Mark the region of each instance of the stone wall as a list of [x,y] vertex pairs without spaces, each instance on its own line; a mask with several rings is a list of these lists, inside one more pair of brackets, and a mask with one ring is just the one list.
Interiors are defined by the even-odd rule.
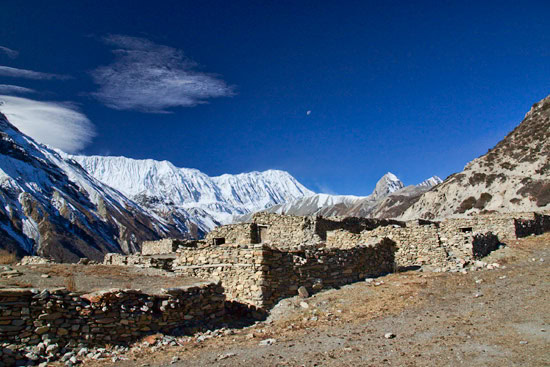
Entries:
[[304,286],[311,293],[326,288],[335,287],[365,279],[366,276],[376,276],[391,272],[394,268],[394,256],[396,249],[394,241],[384,239],[375,245],[358,246],[349,249],[329,248],[318,248],[314,246],[308,246],[299,250],[280,250],[276,248],[264,247],[262,264],[263,274],[263,307],[270,307],[283,298],[295,296],[299,287]]
[[261,233],[260,240],[263,243],[270,243],[288,247],[293,247],[308,243],[316,243],[322,240],[315,232],[315,217],[308,217],[288,215],[283,215],[261,212],[254,214],[252,218],[253,223],[260,226]]
[[[281,298],[297,295],[298,286],[307,286],[310,291],[349,283],[364,278],[366,274],[381,274],[393,270],[395,249],[394,242],[387,240],[382,240],[377,243],[346,249],[317,247],[316,245],[303,245],[292,250],[285,247],[280,249],[273,245],[262,244],[252,245],[225,245],[196,249],[186,249],[175,254],[168,270],[187,276],[221,282],[228,300],[267,309]],[[148,267],[164,267],[164,263],[157,261],[154,256],[118,255],[108,255],[105,264],[122,265],[136,265]]]
[[262,245],[223,245],[209,248],[182,251],[174,262],[172,270],[186,276],[221,281],[226,293],[227,299],[258,306],[262,304],[263,296],[261,287],[263,275],[262,270],[262,260],[263,254]]
[[212,283],[195,287],[169,289],[163,294],[150,295],[134,290],[113,290],[90,294],[73,293],[63,288],[39,291],[31,289],[0,289],[0,341],[35,346],[46,339],[61,346],[71,343],[87,345],[98,345],[126,343],[148,334],[156,332],[170,333],[175,329],[209,324],[221,318],[224,313],[224,299],[223,288],[218,284]]
[[378,227],[391,225],[404,226],[403,222],[392,220],[351,217],[345,218],[330,218],[307,216],[303,216],[283,215],[263,212],[253,214],[252,222],[258,225],[258,231],[263,225],[265,228],[265,235],[259,236],[262,243],[269,243],[290,248],[306,244],[310,245],[326,241],[327,236],[327,232],[340,229],[353,233],[359,233],[363,231],[374,229]]
[[171,271],[176,254],[159,255],[141,255],[137,254],[131,255],[126,255],[115,253],[109,253],[104,256],[104,265],[127,266],[132,266],[148,268],[156,268]]
[[[251,223],[241,223],[239,224],[232,224],[218,227],[214,229],[206,235],[205,240],[207,244],[212,245],[231,244],[235,245],[259,243],[257,224]],[[220,244],[216,240],[218,239],[223,239]]]
[[179,245],[179,241],[172,239],[166,238],[168,239],[164,239],[156,241],[145,241],[142,243],[141,252],[142,255],[147,255],[166,254],[171,253],[176,251]]
[[168,254],[180,251],[181,249],[188,248],[204,247],[206,245],[205,241],[199,240],[178,239],[169,238],[153,241],[144,241],[142,244],[141,255],[155,255]]

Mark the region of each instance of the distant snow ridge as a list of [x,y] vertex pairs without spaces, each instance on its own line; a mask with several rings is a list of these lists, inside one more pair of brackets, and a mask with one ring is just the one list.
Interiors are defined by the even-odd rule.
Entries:
[[[409,200],[429,190],[442,181],[437,175],[430,178],[417,185],[406,186],[393,174],[389,172],[380,178],[371,194],[367,196],[340,195],[318,194],[308,196],[270,207],[264,211],[272,213],[296,215],[349,216],[369,217],[373,216],[382,217],[390,217],[401,213],[393,209],[397,200],[403,201],[404,199]],[[246,221],[250,219],[251,215],[245,215],[236,218],[236,221]]]
[[437,176],[434,176],[416,185],[418,187],[423,187],[430,188],[439,184],[443,182],[443,180]]
[[196,169],[178,168],[168,161],[140,160],[123,157],[85,156],[70,156],[96,179],[118,190],[148,209],[169,219],[176,225],[191,222],[197,226],[197,236],[203,234],[220,224],[230,223],[235,215],[241,215],[261,210],[279,204],[315,194],[306,188],[287,172],[276,170],[269,170],[262,172],[253,172],[234,175],[226,174],[212,178]]

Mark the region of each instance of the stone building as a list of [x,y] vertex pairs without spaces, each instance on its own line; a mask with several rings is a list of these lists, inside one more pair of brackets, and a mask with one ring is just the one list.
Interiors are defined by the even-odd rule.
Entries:
[[456,271],[475,259],[485,256],[509,239],[550,230],[550,217],[544,214],[524,213],[488,215],[465,218],[447,219],[441,222],[418,220],[405,222],[364,218],[332,218],[291,216],[263,213],[256,213],[250,222],[220,226],[208,234],[204,240],[183,245],[165,240],[145,244],[142,255],[130,255],[108,254],[105,258],[105,264],[128,265],[161,268],[188,276],[220,281],[228,300],[267,309],[283,298],[296,295],[298,287],[304,286],[310,292],[345,284],[362,279],[367,276],[376,276],[401,268],[422,267],[427,270]]

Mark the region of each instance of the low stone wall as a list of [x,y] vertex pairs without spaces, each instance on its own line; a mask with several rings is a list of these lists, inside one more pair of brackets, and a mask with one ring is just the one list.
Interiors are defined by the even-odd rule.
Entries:
[[114,253],[109,253],[105,255],[103,263],[104,265],[127,266],[132,266],[148,268],[154,268],[172,271],[173,263],[176,258],[176,254],[160,255],[147,255],[145,256],[137,254],[131,255],[126,255]]
[[212,283],[206,285],[184,288],[168,289],[165,294],[152,295],[133,290],[113,290],[90,294],[73,293],[63,288],[39,291],[30,289],[0,289],[0,340],[17,344],[36,345],[47,339],[61,347],[67,344],[100,345],[126,343],[148,334],[156,332],[170,333],[175,329],[210,324],[223,317],[225,297],[221,285]]
[[270,307],[283,298],[295,296],[299,287],[304,286],[311,293],[326,288],[335,287],[365,279],[366,276],[376,276],[391,272],[394,268],[395,243],[387,238],[374,245],[358,246],[349,249],[327,248],[317,248],[313,246],[308,246],[302,249],[290,251],[264,247],[262,266],[264,274],[262,287],[263,291],[263,307]]

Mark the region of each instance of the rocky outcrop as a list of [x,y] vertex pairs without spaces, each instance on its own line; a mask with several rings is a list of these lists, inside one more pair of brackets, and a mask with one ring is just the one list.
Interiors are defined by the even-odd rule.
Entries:
[[402,215],[401,219],[410,219],[417,218],[434,219],[452,216],[463,216],[478,213],[534,211],[546,210],[550,208],[550,96],[534,105],[519,125],[492,149],[486,154],[468,163],[462,172],[449,176],[444,182],[422,196]]

